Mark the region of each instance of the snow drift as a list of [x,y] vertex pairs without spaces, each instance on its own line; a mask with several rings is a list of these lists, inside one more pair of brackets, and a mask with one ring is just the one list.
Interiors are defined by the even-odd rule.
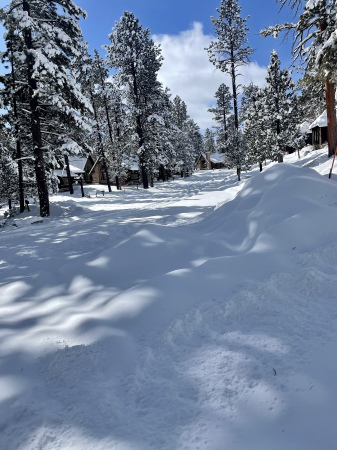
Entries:
[[[190,179],[159,186],[150,193],[136,192],[137,201],[144,201],[141,211],[130,209],[112,218],[111,207],[124,200],[106,196],[98,220],[86,206],[81,204],[81,220],[60,219],[53,219],[37,228],[4,229],[0,235],[1,242],[0,417],[0,447],[8,449],[66,449],[200,449],[223,450],[283,449],[310,450],[334,448],[337,435],[335,427],[337,396],[334,384],[336,375],[337,309],[335,290],[337,279],[337,238],[335,234],[337,219],[336,185],[311,169],[279,164],[253,176],[238,188],[234,173],[225,171],[197,173]],[[180,226],[175,217],[190,214],[191,220]],[[198,192],[210,183],[213,190]],[[149,194],[156,203],[147,204]],[[238,193],[232,201],[231,189]]]

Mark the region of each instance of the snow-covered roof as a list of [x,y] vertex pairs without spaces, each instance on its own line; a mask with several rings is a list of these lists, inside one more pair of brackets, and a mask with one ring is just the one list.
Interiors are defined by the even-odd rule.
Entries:
[[299,132],[304,135],[305,134],[310,133],[311,129],[311,127],[310,122],[306,121],[304,121],[304,122],[300,124],[299,128]]
[[[225,155],[226,154],[220,153],[213,153],[211,154],[210,155],[210,162],[218,164],[219,163],[224,163]],[[201,154],[206,161],[208,160],[206,152]]]
[[70,165],[71,165],[83,171],[84,171],[84,168],[87,162],[88,158],[84,157],[69,157],[69,161]]
[[319,127],[326,127],[327,125],[327,111],[325,110],[310,126],[309,128],[312,129],[318,126]]
[[72,165],[74,164],[69,164],[69,167],[70,171],[75,172],[73,173],[78,174],[85,173],[85,171],[81,169],[76,166]]
[[325,110],[310,126],[309,128],[312,129],[318,126],[319,127],[327,127],[327,111]]
[[224,161],[224,154],[222,153],[214,153],[210,155],[210,161],[214,163],[223,163]]
[[[84,174],[85,172],[85,171],[71,164],[69,164],[70,174],[71,177],[75,177],[81,174]],[[65,166],[61,169],[56,169],[54,170],[54,174],[59,177],[67,177],[66,167]]]
[[[54,170],[54,174],[59,177],[67,177],[67,173],[65,168],[63,169],[56,169]],[[74,173],[70,168],[70,176],[72,177],[76,177],[77,175],[77,173]]]
[[139,159],[137,155],[123,155],[122,158],[122,166],[126,167],[130,170],[134,171],[138,171],[139,169]]

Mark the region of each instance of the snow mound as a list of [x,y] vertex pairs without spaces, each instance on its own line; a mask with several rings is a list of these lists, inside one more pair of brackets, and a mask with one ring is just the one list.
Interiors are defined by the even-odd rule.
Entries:
[[314,243],[326,243],[327,239],[322,239],[323,235],[327,236],[333,232],[337,211],[337,204],[335,200],[335,184],[329,180],[325,179],[312,169],[300,168],[285,164],[272,166],[272,167],[246,182],[244,187],[233,201],[218,206],[200,226],[204,227],[207,234],[212,233],[218,234],[221,239],[226,241],[229,248],[236,252],[246,252],[256,247],[270,246],[270,249],[278,248],[295,243],[303,249],[310,247]]
[[[257,448],[312,450],[332,448],[336,441],[335,420],[337,362],[334,356],[337,340],[335,288],[337,280],[337,240],[335,233],[337,218],[336,184],[311,169],[278,163],[238,186],[234,172],[200,173],[188,180],[165,185],[146,193],[146,197],[159,196],[140,211],[132,207],[116,214],[115,205],[127,205],[128,197],[105,196],[96,215],[83,214],[78,221],[74,203],[68,204],[70,215],[64,218],[62,201],[55,206],[59,221],[48,219],[42,227],[29,226],[2,233],[0,268],[1,277],[0,290],[0,449],[99,449],[138,450],[157,449],[253,450]],[[182,226],[165,226],[171,215],[194,218],[196,212],[205,219]],[[200,195],[196,188],[204,181],[208,191]],[[131,194],[139,203],[145,196],[136,191]],[[165,192],[175,198],[160,200]],[[225,189],[232,189],[230,196],[222,194]]]

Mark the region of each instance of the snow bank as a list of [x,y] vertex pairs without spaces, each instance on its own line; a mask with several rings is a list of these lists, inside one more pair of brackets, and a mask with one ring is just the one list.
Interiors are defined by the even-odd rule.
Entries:
[[[37,229],[29,226],[6,230],[1,234],[0,337],[0,447],[8,449],[64,448],[85,449],[212,449],[250,450],[263,448],[309,450],[333,448],[337,438],[334,421],[337,398],[335,387],[337,364],[334,357],[337,340],[335,289],[337,278],[337,239],[334,232],[337,216],[336,184],[309,168],[296,166],[313,164],[319,154],[311,152],[299,162],[291,155],[286,159],[294,163],[274,165],[260,174],[255,170],[239,185],[234,172],[225,170],[198,173],[189,179],[157,185],[151,192],[132,191],[87,199],[58,200],[58,217]],[[66,203],[68,208],[81,207],[81,215],[74,217],[60,213]],[[89,210],[95,201],[96,213]],[[138,209],[132,206],[135,199]]]

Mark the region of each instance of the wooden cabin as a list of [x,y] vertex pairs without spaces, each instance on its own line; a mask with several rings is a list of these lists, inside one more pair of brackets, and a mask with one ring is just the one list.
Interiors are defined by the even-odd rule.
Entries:
[[300,125],[299,130],[300,134],[302,135],[305,140],[305,144],[308,145],[312,145],[312,131],[310,127],[310,122],[306,121],[305,121]]
[[69,166],[71,171],[76,174],[81,175],[85,183],[93,183],[93,175],[92,175],[95,164],[97,157],[93,156],[94,155],[90,155],[86,157],[69,157]]
[[205,170],[220,169],[225,167],[225,154],[223,153],[214,153],[206,152],[204,155],[204,153],[200,155],[197,161],[196,165],[196,169],[199,170]]
[[[73,183],[81,176],[85,183],[90,183],[97,182],[99,183],[102,176],[100,172],[101,168],[97,163],[99,159],[92,155],[87,156],[89,157],[69,157],[69,163],[70,175]],[[65,161],[60,158],[59,157],[57,166],[54,170],[54,175],[56,175],[58,179],[58,186],[60,190],[69,190],[69,188]]]
[[[83,172],[84,172],[83,179],[85,183],[103,184],[107,184],[106,174],[103,169],[102,157],[95,155],[90,155],[84,158],[75,157],[69,158],[70,167],[73,172],[77,173],[77,169]],[[76,169],[72,168],[74,166],[78,168]]]
[[322,146],[326,143],[327,143],[328,138],[327,117],[327,113],[325,110],[309,127],[311,131],[312,135],[312,145],[313,145],[317,148],[322,148]]
[[139,159],[137,155],[123,155],[122,158],[122,163],[121,163],[123,175],[122,176],[122,184],[134,185],[138,184],[137,185],[141,183],[141,176],[139,168]]

